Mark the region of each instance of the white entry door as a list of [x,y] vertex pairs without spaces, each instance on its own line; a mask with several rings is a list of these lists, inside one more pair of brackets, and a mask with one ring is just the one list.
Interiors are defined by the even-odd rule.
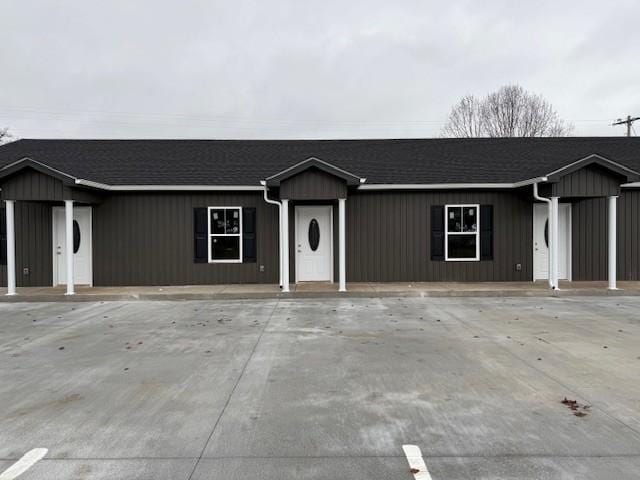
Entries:
[[[74,263],[74,284],[92,285],[92,249],[91,226],[91,207],[74,207],[73,235]],[[53,252],[54,258],[53,273],[54,277],[53,281],[54,285],[66,284],[66,250],[65,209],[61,207],[53,207]]]
[[295,206],[295,212],[296,222],[295,226],[296,238],[296,282],[311,281],[333,281],[333,251],[332,206],[327,206]]
[[[544,279],[548,279],[549,273],[549,247],[550,227],[548,219],[548,208],[547,204],[535,203],[534,208],[533,241],[534,245],[533,259],[534,261],[534,280]],[[558,251],[558,279],[571,280],[571,204],[559,204],[558,232],[559,236]]]

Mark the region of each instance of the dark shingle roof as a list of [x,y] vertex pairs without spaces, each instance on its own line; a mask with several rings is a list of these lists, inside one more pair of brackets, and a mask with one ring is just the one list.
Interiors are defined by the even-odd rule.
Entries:
[[57,140],[25,139],[0,147],[0,168],[26,156],[77,178],[113,185],[258,185],[259,181],[310,157],[316,157],[366,179],[368,184],[512,183],[540,176],[592,154],[598,154],[640,172],[640,138],[608,137],[572,137],[565,138],[355,140],[300,140],[282,141],[260,140]]

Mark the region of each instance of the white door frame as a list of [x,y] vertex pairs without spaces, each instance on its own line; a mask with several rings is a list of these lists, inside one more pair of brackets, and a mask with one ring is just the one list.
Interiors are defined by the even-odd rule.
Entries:
[[[58,262],[56,248],[56,217],[55,212],[60,211],[64,212],[65,207],[59,206],[54,206],[52,209],[52,240],[51,245],[52,249],[53,271],[52,286],[61,285],[58,281]],[[93,228],[92,223],[92,206],[73,206],[74,214],[77,209],[84,210],[88,210],[89,214],[89,230],[88,234],[89,254],[89,266],[90,276],[89,274],[90,281],[89,286],[93,288],[93,254],[92,231]]]
[[[567,209],[567,232],[566,236],[567,240],[567,280],[572,281],[572,203],[559,203],[559,209],[562,207]],[[532,231],[532,259],[533,267],[532,269],[533,281],[542,280],[538,274],[535,249],[535,244],[537,233],[535,215],[536,205],[543,205],[548,213],[548,209],[546,204],[533,203],[532,210],[532,222],[533,226]]]
[[295,276],[294,283],[301,283],[298,281],[299,271],[299,257],[297,245],[299,232],[299,212],[304,209],[311,207],[315,208],[320,207],[325,207],[329,210],[330,248],[330,282],[334,284],[334,249],[333,214],[333,205],[322,204],[318,205],[311,204],[307,205],[294,205],[295,215],[295,228],[294,241],[296,246],[295,249]]

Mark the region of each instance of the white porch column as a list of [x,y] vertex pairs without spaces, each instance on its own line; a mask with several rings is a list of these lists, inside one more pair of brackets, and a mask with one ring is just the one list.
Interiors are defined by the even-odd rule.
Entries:
[[65,243],[66,265],[66,276],[67,288],[66,295],[71,295],[75,294],[74,287],[74,268],[73,254],[74,256],[73,247],[73,200],[64,200],[65,206]]
[[339,292],[346,292],[346,238],[346,213],[345,211],[346,201],[345,197],[338,200],[339,204]]
[[551,202],[552,215],[550,221],[550,253],[552,261],[551,263],[552,267],[550,274],[552,279],[554,288],[558,290],[559,286],[558,275],[559,275],[558,268],[558,248],[559,238],[558,229],[559,207],[559,197],[551,197]]
[[283,268],[282,277],[283,284],[282,291],[285,292],[290,292],[289,277],[289,212],[288,199],[282,199],[282,270]]
[[7,295],[16,295],[16,279],[15,248],[15,223],[14,208],[15,200],[5,200],[6,208],[6,214],[7,256]]
[[553,213],[553,206],[551,200],[548,203],[548,230],[547,234],[548,250],[548,284],[550,289],[554,289],[555,287],[552,274],[553,270],[553,260],[551,243],[552,229],[551,229]]
[[608,290],[616,290],[617,288],[616,278],[617,274],[617,206],[617,196],[609,196],[608,199]]
[[279,283],[280,288],[283,288],[284,281],[283,270],[283,223],[282,225],[283,220],[282,205],[279,205],[279,212],[278,223],[279,233],[278,231],[279,239],[278,246],[279,252],[278,250],[279,260]]

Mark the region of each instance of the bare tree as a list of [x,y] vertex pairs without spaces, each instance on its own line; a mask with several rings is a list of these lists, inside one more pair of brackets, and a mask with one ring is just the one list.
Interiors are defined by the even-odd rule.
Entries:
[[3,143],[8,143],[13,136],[9,133],[9,129],[7,128],[0,128],[0,145],[5,144]]
[[452,108],[447,123],[442,132],[443,137],[552,137],[567,136],[573,131],[573,125],[564,122],[559,116],[551,104],[541,96],[533,94],[516,85],[507,85],[479,100],[472,95],[466,96]]
[[450,114],[448,123],[444,130],[445,136],[458,137],[478,137],[483,135],[483,131],[481,122],[482,118],[481,111],[481,103],[472,95],[467,95],[460,100],[452,109]]

